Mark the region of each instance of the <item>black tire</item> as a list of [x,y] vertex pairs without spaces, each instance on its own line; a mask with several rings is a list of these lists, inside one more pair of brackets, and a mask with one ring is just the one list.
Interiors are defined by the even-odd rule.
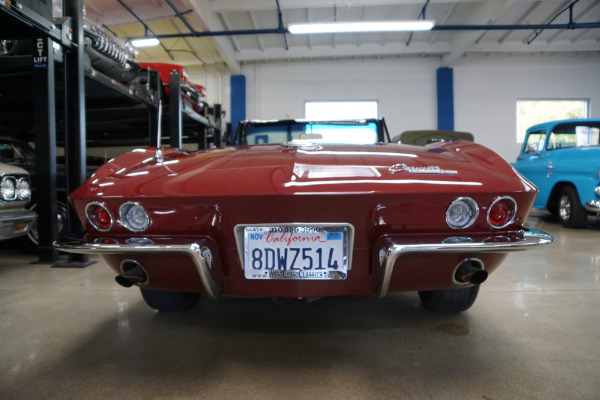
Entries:
[[559,211],[557,203],[549,203],[547,207],[547,210],[554,216],[558,216]]
[[145,289],[146,288],[140,288],[142,296],[148,306],[159,311],[171,312],[174,311],[184,311],[193,308],[197,303],[200,296],[198,293],[181,292]]
[[431,311],[438,313],[456,313],[464,311],[470,308],[473,304],[477,296],[479,289],[479,284],[464,288],[443,290],[429,291],[419,291],[419,296],[424,307]]
[[[144,98],[148,97],[149,93],[148,92],[148,70],[143,70],[133,74],[128,81],[127,84],[130,90],[138,96]],[[166,94],[162,86],[162,83],[159,77],[159,90],[162,92],[160,97],[164,103],[166,99]]]
[[566,186],[560,192],[558,208],[558,216],[563,226],[570,228],[582,228],[585,226],[587,219],[587,211],[581,205],[577,191],[574,187]]
[[[57,233],[59,238],[67,234],[67,207],[65,203],[59,201],[57,204],[57,219],[58,225],[57,227],[58,231]],[[35,248],[39,245],[39,241],[38,220],[35,220],[30,229],[25,237],[26,243],[25,243],[28,247]],[[30,204],[29,209],[35,211],[37,207],[37,203],[35,202],[32,204]]]
[[0,55],[3,56],[26,55],[32,54],[32,44],[31,40],[2,40],[0,43]]

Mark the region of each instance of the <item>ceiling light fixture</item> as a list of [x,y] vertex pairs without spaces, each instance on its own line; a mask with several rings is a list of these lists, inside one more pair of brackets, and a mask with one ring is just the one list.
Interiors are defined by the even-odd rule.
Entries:
[[289,32],[293,34],[307,34],[330,33],[342,33],[379,32],[410,31],[422,31],[431,30],[435,23],[433,20],[409,20],[405,21],[391,21],[369,22],[344,22],[322,23],[293,24],[288,27]]
[[146,38],[142,39],[136,39],[131,41],[132,46],[136,47],[136,48],[156,46],[160,44],[160,41],[156,38]]

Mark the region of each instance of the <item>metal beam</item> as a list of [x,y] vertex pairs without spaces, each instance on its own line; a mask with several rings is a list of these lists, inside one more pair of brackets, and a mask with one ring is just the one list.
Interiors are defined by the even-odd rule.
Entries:
[[[476,24],[483,23],[487,25],[474,25],[476,29],[464,29],[452,38],[451,47],[451,53],[442,58],[441,63],[441,67],[449,67],[457,60],[462,57],[469,48],[484,34],[487,29],[481,29],[482,26],[494,26],[490,21],[496,21],[503,12],[513,4],[516,0],[508,0],[498,1],[490,1],[480,5],[469,19],[468,21]],[[436,30],[445,30],[441,27],[436,27]],[[457,29],[444,29],[447,30],[459,30]]]
[[[216,17],[216,13],[213,7],[216,3],[216,2],[209,0],[196,0],[191,2],[196,20],[204,31],[219,30],[224,29],[223,25]],[[214,36],[211,41],[213,45],[233,73],[239,73],[240,69],[239,64],[235,61],[234,56],[235,52],[230,41],[222,37]]]
[[[73,15],[73,41],[78,46],[66,52],[64,65],[65,69],[64,76],[66,85],[65,92],[65,151],[66,159],[65,168],[67,172],[66,190],[69,194],[87,180],[86,171],[86,115],[85,100],[84,49],[83,6],[83,0],[72,0],[66,3],[66,9],[67,15]],[[73,208],[67,203],[68,215],[68,227],[67,231],[70,236],[84,230],[83,226],[79,220]],[[63,266],[81,267],[89,265],[88,255],[82,254],[69,254],[68,265],[63,264]]]
[[52,41],[44,36],[34,40],[33,46],[35,50],[32,58],[33,64],[33,85],[35,92],[34,100],[35,152],[36,163],[35,168],[37,190],[38,234],[39,246],[38,244],[39,261],[52,263],[58,260],[58,251],[52,247],[52,243],[58,239],[57,200],[56,132],[56,122],[54,61]]
[[[550,30],[555,29],[568,30],[600,28],[600,22],[591,22],[589,23],[555,24],[548,25],[544,24],[516,25],[488,25],[484,24],[456,25],[437,25],[432,28],[433,31],[481,31],[504,30],[525,30],[546,29]],[[266,29],[227,30],[221,31],[211,31],[168,34],[155,34],[153,36],[159,39],[180,38],[187,37],[209,37],[226,36],[249,35],[278,34],[291,34],[287,28],[270,28]],[[130,36],[125,38],[131,40],[144,38],[146,36]]]
[[[330,8],[334,6],[341,7],[375,6],[384,5],[423,5],[424,0],[281,0],[281,8],[287,10],[293,9],[316,8]],[[256,11],[273,10],[273,0],[254,0],[250,1],[230,0],[220,0],[214,2],[212,9],[213,12]],[[490,0],[432,0],[432,3],[442,4],[461,3],[485,3]],[[192,0],[192,3],[196,2]]]

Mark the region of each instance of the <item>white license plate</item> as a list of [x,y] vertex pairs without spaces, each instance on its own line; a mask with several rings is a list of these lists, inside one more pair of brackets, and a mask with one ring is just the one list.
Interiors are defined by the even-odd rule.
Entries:
[[244,260],[245,279],[281,279],[304,280],[342,280],[346,278],[349,267],[349,238],[351,234],[351,228],[347,225],[318,226],[314,225],[291,225],[287,226],[247,226],[243,228]]

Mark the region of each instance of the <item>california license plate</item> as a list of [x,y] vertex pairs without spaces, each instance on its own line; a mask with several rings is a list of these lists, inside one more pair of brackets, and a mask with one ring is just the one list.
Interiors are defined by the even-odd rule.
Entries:
[[245,275],[246,279],[280,279],[303,280],[341,280],[346,279],[350,263],[350,255],[349,244],[352,234],[351,227],[347,225],[288,225],[284,226],[244,226],[243,231],[243,237],[244,249],[243,254]]

